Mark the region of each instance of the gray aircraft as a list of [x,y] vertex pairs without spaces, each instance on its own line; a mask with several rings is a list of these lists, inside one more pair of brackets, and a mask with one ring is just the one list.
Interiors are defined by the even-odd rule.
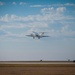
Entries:
[[39,32],[41,33],[34,32],[29,35],[27,35],[25,36],[33,37],[33,39],[38,38],[39,39],[43,37],[48,37],[50,36],[45,36],[44,33],[46,32]]

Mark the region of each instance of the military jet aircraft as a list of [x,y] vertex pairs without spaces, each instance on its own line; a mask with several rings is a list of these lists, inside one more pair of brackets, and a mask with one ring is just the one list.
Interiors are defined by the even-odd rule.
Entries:
[[39,39],[43,37],[48,37],[50,36],[45,36],[44,33],[46,32],[39,32],[41,33],[34,32],[29,35],[27,35],[25,36],[33,37],[33,39],[38,38]]

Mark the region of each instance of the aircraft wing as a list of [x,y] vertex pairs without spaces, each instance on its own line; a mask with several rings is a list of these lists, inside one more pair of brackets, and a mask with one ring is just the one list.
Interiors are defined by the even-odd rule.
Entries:
[[41,36],[44,37],[51,37],[49,36]]
[[31,35],[27,35],[25,36],[33,37],[34,40],[35,36]]

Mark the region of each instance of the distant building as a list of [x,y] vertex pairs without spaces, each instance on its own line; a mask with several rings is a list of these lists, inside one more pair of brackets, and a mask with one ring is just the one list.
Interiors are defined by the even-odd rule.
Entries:
[[44,60],[39,60],[42,61]]
[[75,62],[75,60],[72,61]]

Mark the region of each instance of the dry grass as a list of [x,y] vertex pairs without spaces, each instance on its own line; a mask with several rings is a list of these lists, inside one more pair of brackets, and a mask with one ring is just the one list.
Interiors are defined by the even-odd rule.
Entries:
[[75,64],[0,64],[0,75],[75,75]]

